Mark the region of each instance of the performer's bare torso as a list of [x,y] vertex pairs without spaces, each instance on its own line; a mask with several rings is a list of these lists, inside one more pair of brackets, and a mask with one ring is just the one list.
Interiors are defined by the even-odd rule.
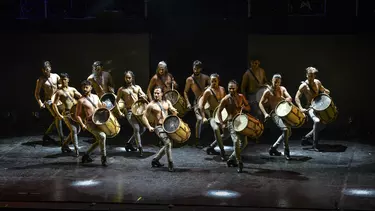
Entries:
[[[78,100],[82,103],[82,111],[80,112],[84,112],[86,117],[87,122],[92,120],[92,116],[96,110],[98,107],[99,109],[99,97],[95,94],[91,94],[87,96],[84,96]],[[95,108],[90,101],[86,99],[86,97],[90,99],[94,104],[97,107]]]
[[44,92],[44,101],[46,101],[50,100],[53,94],[57,91],[58,87],[58,81],[60,77],[57,75],[59,74],[51,73],[47,80],[47,77],[43,76],[38,79],[38,83],[40,83],[42,88]]
[[121,94],[121,98],[124,102],[126,110],[127,109],[131,109],[132,105],[138,100],[140,96],[145,96],[140,86],[136,85],[132,85],[128,87],[121,87],[121,91],[120,89]]
[[102,71],[101,73],[97,75],[95,74],[91,74],[88,78],[88,79],[92,84],[94,90],[99,97],[106,93],[111,92],[113,92],[114,91],[110,88],[111,84],[111,77],[110,73],[106,72],[107,71]]
[[[79,92],[73,87],[65,87],[67,88],[63,88],[57,91],[56,95],[59,95],[59,99],[62,103],[64,106],[65,110],[70,110],[77,102],[74,97],[81,94],[76,94]],[[70,96],[67,96],[68,95]]]
[[226,106],[225,107],[228,114],[228,120],[229,120],[233,119],[236,114],[240,113],[242,104],[243,105],[246,104],[244,100],[244,96],[242,94],[238,94],[238,93],[234,96],[232,96],[229,94],[224,97],[223,101],[227,101],[225,103]]
[[264,92],[266,92],[265,94],[267,97],[268,105],[269,105],[271,110],[274,110],[279,102],[285,99],[284,93],[286,89],[282,86],[279,86],[281,87],[275,89],[273,93],[268,89]]
[[160,101],[160,103],[161,107],[162,106],[166,113],[162,114],[162,111],[159,105],[154,101],[150,102],[149,107],[150,107],[149,122],[152,127],[154,127],[158,125],[162,125],[164,121],[165,118],[167,117],[169,108],[170,108],[170,102],[164,100]]
[[165,74],[160,76],[156,75],[153,76],[152,80],[154,80],[154,87],[157,86],[164,87],[163,90],[164,93],[172,89],[172,82],[173,84],[172,78],[169,74]]
[[[210,80],[209,76],[208,76],[204,74],[200,74],[200,76],[198,77],[192,76],[188,77],[186,81],[186,83],[192,84],[191,85],[190,87],[192,91],[193,92],[196,99],[202,95],[204,91],[204,89],[208,84],[209,78]],[[201,88],[201,90],[199,87],[195,82],[193,78],[194,77],[199,84]]]
[[[312,101],[312,99],[316,97],[319,93],[320,88],[320,84],[319,80],[316,79],[315,78],[313,83],[309,84],[308,80],[305,81],[305,83],[302,83],[302,87],[300,87],[300,90],[304,95],[305,96],[308,103],[308,105],[310,105]],[[310,89],[311,86],[312,90]],[[308,86],[310,85],[310,87]]]
[[[225,91],[224,87],[220,86],[216,88],[208,88],[204,91],[209,93],[209,95],[207,99],[208,104],[210,105],[209,107],[209,111],[212,112],[214,111],[219,104],[222,98],[223,99],[225,96]],[[213,92],[216,96],[216,98],[212,93]],[[212,92],[211,91],[212,89]]]

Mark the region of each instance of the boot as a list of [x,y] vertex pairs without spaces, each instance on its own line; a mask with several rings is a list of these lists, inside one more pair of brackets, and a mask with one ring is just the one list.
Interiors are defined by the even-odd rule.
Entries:
[[272,156],[279,156],[282,154],[278,151],[277,150],[275,147],[271,147],[269,150],[269,155]]
[[80,153],[78,150],[75,150],[75,154],[74,157],[79,157]]
[[165,165],[163,164],[162,164],[158,161],[160,160],[156,160],[155,158],[153,159],[151,165],[152,163],[152,167],[161,167]]
[[93,162],[93,160],[88,154],[84,154],[82,158],[82,163],[88,163]]
[[226,161],[225,152],[224,150],[221,150],[220,157],[221,155],[221,160],[224,161]]
[[210,147],[212,146],[208,147],[206,150],[206,153],[209,155],[218,155],[219,153],[214,150],[214,147]]
[[241,162],[239,162],[237,171],[238,173],[242,173],[243,171],[243,163]]
[[168,171],[170,172],[174,172],[174,169],[173,162],[168,162]]
[[137,151],[137,149],[135,149],[131,143],[127,143],[126,142],[125,149],[127,152],[132,151]]
[[318,152],[320,152],[319,148],[318,141],[315,141],[314,139],[313,143],[312,150]]
[[62,153],[69,153],[73,151],[68,147],[70,146],[65,145],[61,147],[61,148]]
[[310,145],[311,147],[312,143],[308,140],[312,138],[307,137],[303,136],[305,137],[302,137],[301,142],[301,146],[306,146]]
[[54,142],[56,141],[49,136],[48,135],[44,135],[42,139],[43,142],[42,143],[43,146],[46,146],[48,144],[45,142]]
[[284,155],[286,160],[290,160],[291,158],[290,157],[290,153],[289,149],[284,149]]
[[195,147],[199,149],[203,149],[203,145],[200,144],[199,138],[196,138]]
[[141,147],[138,148],[139,152],[139,157],[143,157],[143,148]]
[[102,156],[101,159],[102,166],[106,166],[105,167],[107,166],[107,161],[106,156]]
[[227,166],[230,167],[237,167],[238,165],[235,160],[231,159],[230,158],[227,162]]

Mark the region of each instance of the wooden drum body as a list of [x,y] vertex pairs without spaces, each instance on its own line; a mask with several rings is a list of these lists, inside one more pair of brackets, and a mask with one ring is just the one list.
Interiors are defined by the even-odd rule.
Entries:
[[322,123],[327,124],[332,122],[337,118],[338,112],[337,108],[334,104],[331,98],[331,97],[326,94],[319,94],[319,95],[315,97],[312,101],[311,107],[314,109],[316,115],[318,116]]
[[190,137],[191,133],[191,131],[188,125],[184,122],[179,117],[174,115],[170,115],[164,120],[163,124],[163,128],[171,139],[172,139],[176,142],[181,144],[182,143],[186,142]]
[[109,109],[104,108],[100,108],[96,110],[93,115],[92,118],[93,123],[103,132],[107,135],[108,138],[112,138],[119,134],[121,127],[116,118],[111,112]]
[[234,117],[233,122],[233,127],[235,131],[240,133],[251,138],[259,138],[263,133],[264,129],[264,125],[258,120],[252,116],[251,115],[242,113],[243,114],[238,114]]
[[187,104],[185,100],[179,93],[177,90],[169,90],[164,94],[165,98],[166,99],[170,101],[174,108],[176,108],[178,112],[178,114],[177,116],[182,118],[187,112],[188,111],[187,106]]
[[306,119],[306,115],[303,113],[302,113],[300,109],[292,103],[287,101],[283,101],[279,102],[275,109],[275,111],[276,115],[277,115],[285,121],[291,126],[296,128],[300,127],[304,124]]
[[140,124],[144,125],[142,118],[146,110],[148,103],[147,101],[143,99],[140,99],[133,103],[133,104],[131,108],[132,113],[138,121]]

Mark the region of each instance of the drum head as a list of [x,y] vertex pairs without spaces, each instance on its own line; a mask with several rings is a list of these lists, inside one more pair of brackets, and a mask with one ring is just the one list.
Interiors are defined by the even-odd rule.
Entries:
[[143,100],[139,100],[137,101],[133,104],[131,109],[133,114],[138,116],[139,115],[143,115],[145,111],[147,106],[147,102]]
[[115,107],[116,97],[113,93],[107,93],[103,95],[102,96],[100,99],[101,102],[104,103],[107,109],[111,110]]
[[164,121],[163,126],[164,130],[168,133],[174,133],[180,126],[180,118],[176,116],[172,115],[170,116],[168,116]]
[[288,115],[290,112],[292,108],[292,106],[289,102],[285,101],[281,101],[276,107],[275,112],[279,117],[283,117]]
[[[222,115],[222,120],[224,121],[228,118],[228,114],[225,108],[224,108],[221,113]],[[218,116],[217,112],[218,108],[219,107],[217,107],[214,112],[214,117],[216,122],[218,123],[220,122]]]
[[234,130],[238,132],[242,131],[247,127],[248,123],[248,118],[246,114],[238,114],[234,119],[233,124]]
[[96,110],[92,118],[93,122],[97,125],[105,124],[109,119],[110,117],[110,111],[108,109],[104,108],[99,108],[101,109]]
[[313,109],[318,111],[322,111],[328,108],[330,105],[332,101],[330,97],[328,95],[324,94],[320,94],[313,99],[312,104]]
[[174,105],[178,102],[180,95],[176,90],[172,90],[168,91],[164,94],[165,98],[165,99],[169,100],[172,104],[173,105]]

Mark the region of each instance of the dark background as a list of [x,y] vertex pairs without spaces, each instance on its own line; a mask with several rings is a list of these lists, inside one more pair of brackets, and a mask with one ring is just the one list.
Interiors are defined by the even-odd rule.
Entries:
[[[327,1],[310,1],[312,9],[300,8],[301,1],[285,0],[260,0],[180,1],[160,0],[138,1],[134,0],[114,1],[48,1],[46,14],[44,2],[36,0],[23,5],[16,1],[3,1],[2,17],[3,31],[0,37],[3,51],[2,62],[2,134],[20,135],[24,133],[35,132],[41,133],[43,119],[34,117],[38,107],[33,95],[36,80],[39,76],[43,60],[48,59],[52,61],[53,71],[57,73],[68,72],[71,76],[71,85],[79,88],[78,84],[90,74],[92,62],[96,60],[113,61],[105,67],[111,69],[118,89],[122,81],[124,67],[135,71],[137,82],[146,90],[149,79],[155,72],[157,63],[162,60],[166,61],[169,69],[180,85],[179,90],[182,95],[185,79],[192,73],[192,62],[197,59],[203,61],[205,74],[216,72],[220,74],[222,81],[221,85],[226,87],[228,80],[235,79],[240,82],[243,74],[247,67],[249,58],[259,57],[269,79],[275,73],[282,73],[283,83],[293,97],[300,82],[305,79],[305,67],[314,66],[320,70],[318,76],[326,87],[331,90],[333,98],[340,111],[338,119],[325,130],[333,134],[341,134],[351,128],[355,128],[358,136],[369,136],[373,124],[372,83],[375,40],[373,34],[375,4],[370,0],[348,1],[331,0]],[[185,119],[193,130],[194,116],[189,112]],[[305,127],[311,127],[309,122],[301,130]]]

